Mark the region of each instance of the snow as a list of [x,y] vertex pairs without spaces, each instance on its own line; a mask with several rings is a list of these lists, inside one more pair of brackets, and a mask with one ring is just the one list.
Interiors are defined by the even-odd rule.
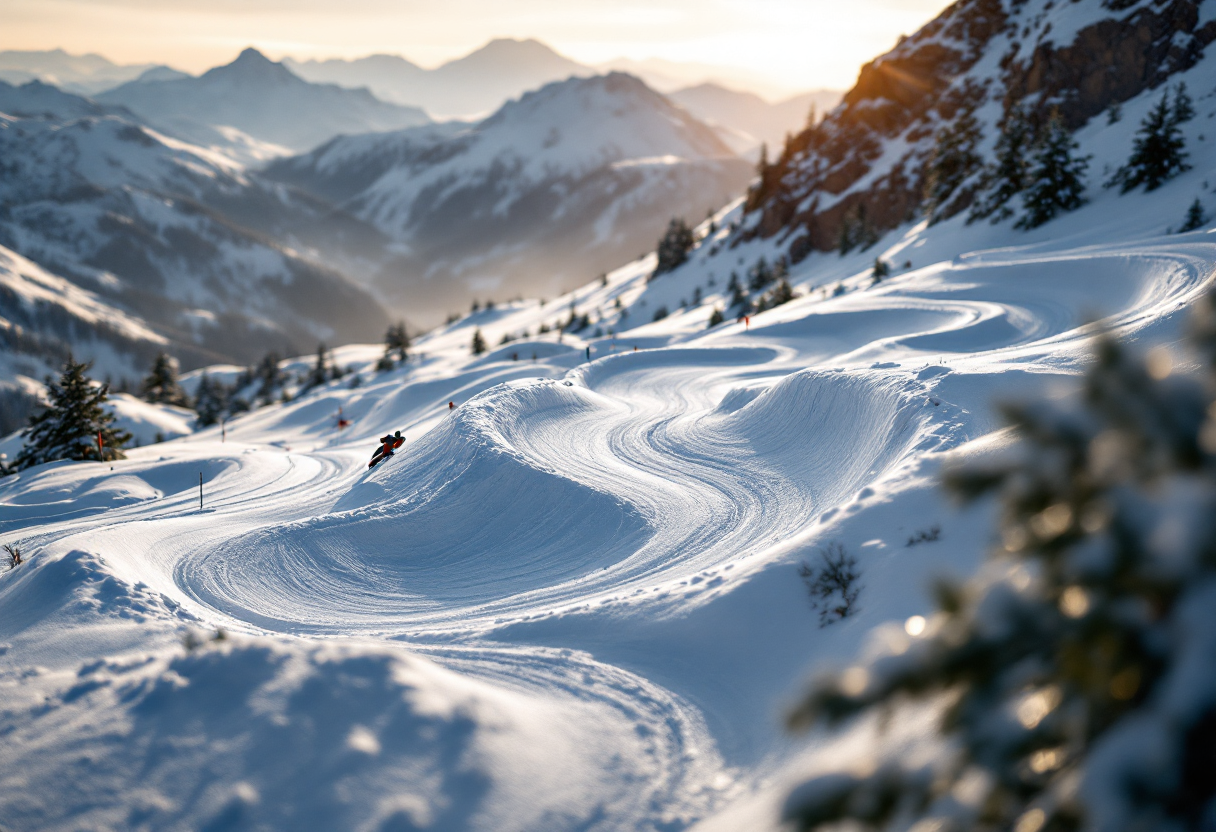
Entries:
[[[74,317],[92,324],[102,323],[129,338],[161,344],[166,343],[164,338],[149,328],[145,322],[106,303],[93,293],[78,287],[67,280],[50,273],[26,258],[0,245],[0,287],[19,299],[26,312],[33,312],[40,306],[56,306]],[[6,328],[11,324],[0,316],[0,325]]]
[[[706,328],[712,309],[724,306],[728,276],[781,253],[779,239],[729,244],[725,230],[700,244],[687,264],[652,281],[649,256],[546,303],[524,299],[480,311],[417,339],[406,366],[377,373],[381,345],[346,345],[333,357],[353,374],[212,428],[191,433],[186,414],[119,399],[116,412],[141,430],[179,436],[110,464],[56,463],[0,480],[0,542],[20,543],[29,560],[0,579],[0,817],[16,829],[128,828],[562,830],[772,829],[792,785],[840,764],[875,765],[874,725],[794,741],[782,729],[782,716],[809,675],[868,656],[915,654],[912,616],[932,632],[932,579],[977,574],[991,536],[991,505],[953,506],[935,486],[943,465],[999,452],[1009,442],[993,406],[1067,384],[1087,362],[1096,320],[1142,347],[1177,342],[1188,307],[1211,287],[1216,245],[1208,230],[1170,235],[1197,194],[1209,197],[1214,142],[1199,137],[1209,119],[1213,70],[1203,63],[1185,76],[1201,115],[1185,127],[1194,169],[1149,195],[1101,190],[1101,169],[1124,158],[1137,123],[1159,92],[1127,102],[1121,123],[1096,119],[1076,136],[1093,161],[1089,204],[1034,231],[957,219],[897,228],[867,252],[810,255],[789,276],[800,297],[766,313]],[[832,541],[857,557],[865,580],[856,615],[821,630],[796,568]],[[931,715],[914,714],[885,747],[918,749],[933,731]],[[396,456],[368,471],[375,438],[399,427],[409,440]],[[572,308],[593,318],[581,333],[537,332],[569,317]],[[876,255],[893,263],[893,275],[875,285],[869,275]],[[1140,745],[1144,730],[1130,725],[1111,744]],[[482,357],[469,355],[475,328],[493,345]],[[721,226],[742,219],[737,203],[714,218]],[[210,377],[232,381],[239,367],[209,368]],[[306,355],[283,363],[293,373],[312,365]],[[909,543],[936,525],[941,539]]]

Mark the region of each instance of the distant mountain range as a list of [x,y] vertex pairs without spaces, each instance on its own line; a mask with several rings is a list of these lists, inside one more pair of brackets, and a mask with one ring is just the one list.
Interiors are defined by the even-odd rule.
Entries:
[[381,272],[377,282],[387,302],[418,317],[430,318],[472,297],[554,293],[653,248],[672,215],[697,220],[740,193],[752,175],[752,165],[734,155],[712,130],[631,75],[614,74],[554,83],[506,104],[492,117],[471,128],[425,127],[392,134],[338,138],[310,154],[270,164],[264,175],[333,202],[398,242],[400,252]]
[[[475,299],[554,294],[652,249],[672,216],[695,222],[743,193],[755,167],[737,154],[805,122],[808,97],[772,106],[755,96],[708,85],[664,96],[627,74],[564,78],[518,96],[481,121],[433,123],[422,110],[380,101],[368,90],[313,83],[249,48],[234,62],[194,78],[160,66],[91,99],[36,81],[0,89],[0,246],[153,331],[187,366],[215,360],[248,361],[270,348],[286,352],[380,335],[390,308],[416,326],[432,324]],[[537,76],[568,71],[573,64],[536,42],[501,41],[427,76],[492,99]],[[74,316],[56,313],[43,341],[71,345],[74,331],[108,342],[94,323],[63,324]],[[148,350],[127,339],[121,347],[105,347],[113,374],[134,373]],[[404,76],[413,70],[400,58],[328,65],[334,72],[383,65]],[[783,122],[769,112],[785,107]],[[496,89],[478,83],[496,77]]]
[[17,86],[32,80],[39,80],[67,91],[87,95],[95,94],[135,79],[150,71],[169,68],[152,64],[118,65],[97,54],[71,55],[61,49],[37,51],[0,50],[0,80]]
[[[510,100],[551,82],[621,70],[638,77],[710,124],[733,151],[754,158],[762,142],[779,145],[786,132],[802,129],[812,102],[823,113],[839,101],[840,93],[822,90],[769,102],[721,67],[667,61],[618,59],[595,67],[575,62],[536,40],[496,39],[466,56],[429,70],[396,55],[376,55],[353,60],[270,61],[251,48],[229,65],[216,68],[197,78],[164,66],[119,67],[98,56],[73,57],[62,52],[0,52],[0,77],[17,82],[35,78],[73,92],[83,85],[103,103],[125,106],[156,127],[196,144],[219,149],[246,162],[259,163],[283,155],[310,150],[336,135],[392,130],[429,122],[426,113],[440,118],[480,119]],[[62,78],[87,79],[65,84]]]
[[433,70],[425,70],[398,56],[378,55],[352,61],[338,60],[296,62],[285,58],[284,64],[308,81],[340,84],[349,87],[366,87],[383,100],[423,107],[428,113],[443,117],[466,117],[489,114],[508,100],[555,80],[596,75],[597,70],[568,59],[536,40],[497,39],[464,57],[448,62]]
[[[0,287],[0,316],[22,329],[26,352],[53,357],[71,347],[88,356],[104,355],[108,373],[142,373],[150,344],[168,348],[189,366],[218,360],[252,361],[268,348],[287,353],[311,348],[319,339],[333,343],[378,336],[388,320],[376,300],[341,274],[316,249],[326,243],[331,251],[379,249],[385,242],[378,232],[324,204],[261,181],[227,156],[164,136],[121,108],[98,104],[35,82],[16,88],[0,82],[0,243],[12,271],[30,274],[25,258],[54,280],[37,276],[32,281],[76,286],[19,302]],[[81,315],[82,307],[119,311]],[[59,302],[70,294],[74,303]]]
[[840,102],[841,94],[831,90],[820,90],[802,94],[771,104],[753,93],[731,90],[716,84],[705,83],[667,94],[669,98],[715,129],[726,144],[739,154],[753,154],[763,142],[771,152],[779,151],[786,135],[799,133],[806,127],[813,107],[818,120]]
[[196,144],[232,147],[235,138],[224,128],[234,128],[255,139],[297,152],[306,151],[339,134],[394,130],[427,123],[431,121],[421,109],[383,102],[364,89],[350,89],[331,84],[309,83],[252,48],[244,50],[233,63],[212,69],[198,77],[178,77],[165,80],[141,78],[95,96],[99,103],[125,106],[150,123],[161,126]]

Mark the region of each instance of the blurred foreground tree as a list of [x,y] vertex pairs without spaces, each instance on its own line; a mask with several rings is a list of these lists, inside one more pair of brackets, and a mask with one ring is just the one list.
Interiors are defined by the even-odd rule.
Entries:
[[1169,353],[1159,348],[1138,361],[1112,339],[1102,339],[1082,390],[1071,398],[1018,405],[1005,411],[1020,440],[1002,460],[957,469],[946,477],[949,488],[968,499],[991,493],[999,500],[1001,541],[992,578],[937,588],[939,612],[927,621],[908,620],[909,641],[886,655],[817,683],[789,718],[792,726],[834,725],[861,714],[886,715],[912,705],[942,709],[941,742],[929,761],[907,762],[907,755],[876,763],[868,772],[827,774],[803,784],[788,797],[784,813],[799,829],[928,830],[1010,830],[1022,832],[1215,829],[1216,817],[1216,303],[1210,296],[1199,307],[1191,340],[1200,371],[1177,374]]

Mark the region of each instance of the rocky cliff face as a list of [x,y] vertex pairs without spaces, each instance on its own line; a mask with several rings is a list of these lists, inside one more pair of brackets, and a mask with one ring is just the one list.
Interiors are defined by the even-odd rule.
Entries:
[[[1216,20],[1205,20],[1196,0],[959,0],[916,34],[903,40],[889,53],[864,66],[854,87],[823,123],[796,136],[748,194],[747,208],[751,215],[743,233],[788,240],[790,257],[797,262],[812,251],[836,248],[846,219],[861,216],[876,231],[892,228],[918,215],[924,190],[924,170],[938,131],[966,107],[975,112],[989,148],[1009,107],[1019,103],[1039,120],[1056,108],[1074,130],[1112,105],[1159,85],[1174,73],[1193,66],[1216,36]],[[966,208],[968,193],[950,205],[950,213]]]

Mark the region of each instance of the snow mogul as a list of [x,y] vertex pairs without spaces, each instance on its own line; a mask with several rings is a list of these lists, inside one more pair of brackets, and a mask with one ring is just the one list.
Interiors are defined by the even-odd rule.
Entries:
[[401,431],[397,430],[394,434],[390,434],[380,439],[380,445],[373,454],[368,466],[369,469],[374,468],[377,464],[385,459],[394,455],[394,451],[405,443],[405,438],[401,435]]

